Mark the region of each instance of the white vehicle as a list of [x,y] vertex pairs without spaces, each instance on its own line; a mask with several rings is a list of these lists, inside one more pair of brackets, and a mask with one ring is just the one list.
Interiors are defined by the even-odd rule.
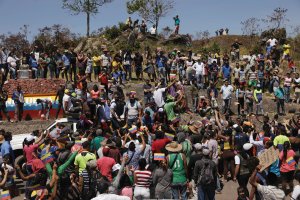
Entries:
[[[19,165],[23,163],[24,163],[23,152],[23,142],[27,136],[31,135],[31,133],[26,133],[24,134],[13,135],[12,137],[12,140],[10,142],[16,159],[15,160],[15,165],[17,164]],[[55,129],[57,124],[62,124],[66,127],[68,127],[75,132],[76,132],[77,128],[76,125],[78,121],[78,119],[65,118],[61,118],[56,120],[45,129],[45,132],[48,131],[50,132]]]

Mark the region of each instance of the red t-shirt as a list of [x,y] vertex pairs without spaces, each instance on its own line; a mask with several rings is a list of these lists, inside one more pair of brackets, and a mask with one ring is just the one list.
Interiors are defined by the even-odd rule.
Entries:
[[[107,75],[102,75],[102,77],[100,79],[100,83],[106,85],[104,84],[108,84],[108,80]],[[101,76],[100,74],[99,76]]]
[[34,158],[34,159],[31,160],[31,162],[33,173],[35,173],[41,170],[41,169],[45,169],[45,165],[42,161],[42,160]]
[[23,149],[24,152],[26,157],[27,163],[29,163],[34,159],[33,155],[33,151],[34,152],[37,150],[38,146],[38,144],[33,144],[29,146],[25,145]]
[[152,152],[155,153],[161,153],[161,150],[165,147],[167,143],[172,142],[167,138],[162,138],[164,139],[159,139],[155,140],[152,144]]
[[102,175],[107,177],[110,182],[112,181],[112,168],[116,163],[114,159],[109,157],[105,157],[105,156],[97,160],[97,165],[98,169]]

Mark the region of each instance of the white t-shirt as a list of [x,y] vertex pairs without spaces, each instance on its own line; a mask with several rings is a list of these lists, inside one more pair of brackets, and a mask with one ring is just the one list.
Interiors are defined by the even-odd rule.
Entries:
[[7,62],[10,66],[11,67],[15,68],[17,66],[16,62],[17,60],[11,56],[10,55],[7,59]]
[[[67,111],[72,107],[71,98],[69,95],[65,94],[63,97],[63,108],[66,112]],[[65,102],[67,102],[67,109],[65,106]]]
[[291,198],[291,200],[298,199],[296,198],[300,197],[300,185],[296,185],[293,190]]
[[197,63],[193,63],[195,64],[192,66],[195,70],[197,75],[202,75],[203,73],[204,65],[201,61],[200,65],[199,62],[195,62]]
[[108,56],[104,54],[101,55],[102,67],[106,67],[110,65],[109,64],[110,60]]
[[150,31],[150,34],[155,35],[156,33],[156,28],[152,27],[151,27],[149,31]]
[[165,103],[163,97],[163,92],[165,92],[166,88],[160,88],[156,90],[155,90],[153,94],[153,97],[155,102],[158,107],[162,107]]
[[266,186],[258,184],[257,186],[257,190],[261,198],[265,200],[283,200],[285,198],[285,194],[284,191],[274,186],[268,185]]
[[234,159],[235,161],[235,165],[240,165],[240,159],[238,155],[235,155]]
[[266,42],[270,42],[270,46],[272,47],[278,43],[276,42],[278,42],[276,38],[272,38],[271,40],[271,38]]
[[239,78],[239,76],[240,68],[234,68],[234,78],[237,78],[235,79]]
[[224,84],[221,88],[222,96],[223,99],[230,99],[233,91],[233,87],[230,85],[226,86]]

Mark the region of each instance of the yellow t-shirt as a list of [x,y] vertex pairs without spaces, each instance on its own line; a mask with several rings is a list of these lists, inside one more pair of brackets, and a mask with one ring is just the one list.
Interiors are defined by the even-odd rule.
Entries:
[[93,63],[92,64],[93,67],[100,66],[100,62],[101,58],[100,56],[93,56],[92,59]]
[[288,44],[284,44],[283,47],[283,52],[285,55],[290,54],[290,52],[291,46]]

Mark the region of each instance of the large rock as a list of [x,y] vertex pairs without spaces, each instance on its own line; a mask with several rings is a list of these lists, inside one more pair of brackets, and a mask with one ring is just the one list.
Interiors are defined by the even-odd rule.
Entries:
[[97,51],[101,50],[102,46],[108,46],[110,43],[106,38],[102,37],[98,37],[94,38],[88,38],[81,41],[74,50],[77,53],[81,51],[86,53],[89,52],[91,53]]
[[173,44],[184,45],[191,44],[192,40],[190,36],[191,35],[185,34],[187,35],[183,35],[177,34],[179,35],[172,35],[167,39],[162,42],[162,44]]

